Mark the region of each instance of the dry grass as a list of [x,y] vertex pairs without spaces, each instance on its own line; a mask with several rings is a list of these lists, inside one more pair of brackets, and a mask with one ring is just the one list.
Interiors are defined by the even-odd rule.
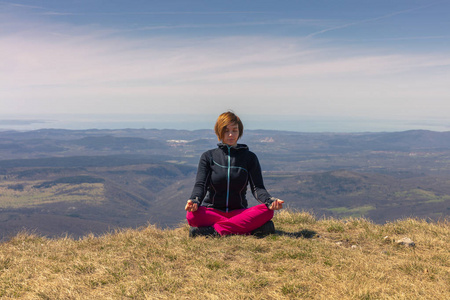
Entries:
[[[24,233],[0,245],[0,298],[40,299],[448,299],[450,295],[450,233],[448,221],[430,223],[420,220],[408,219],[380,226],[363,219],[338,220],[334,219],[318,220],[308,213],[283,211],[275,216],[277,234],[260,239],[250,236],[235,236],[223,238],[204,238],[188,239],[187,234],[188,228],[185,224],[174,230],[163,230],[150,226],[137,230],[124,230],[98,237],[88,236],[80,240],[63,237],[56,239],[49,239]],[[414,248],[396,245],[393,240],[409,236],[417,244]]]

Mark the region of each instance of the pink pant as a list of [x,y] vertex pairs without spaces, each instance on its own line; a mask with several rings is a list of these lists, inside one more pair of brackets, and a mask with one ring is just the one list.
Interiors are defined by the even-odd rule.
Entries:
[[274,212],[268,208],[264,203],[256,206],[245,209],[234,210],[227,213],[211,208],[200,206],[196,212],[187,212],[186,217],[189,225],[193,227],[202,227],[213,226],[216,231],[221,235],[241,234],[242,235],[249,234],[254,230],[272,219]]

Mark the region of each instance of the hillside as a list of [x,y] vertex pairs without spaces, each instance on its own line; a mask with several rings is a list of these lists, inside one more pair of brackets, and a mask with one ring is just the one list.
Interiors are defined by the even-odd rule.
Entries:
[[[187,226],[181,224],[178,228],[162,230],[152,225],[133,230],[123,230],[97,237],[90,235],[78,240],[63,236],[57,239],[49,239],[26,233],[19,234],[7,242],[0,244],[0,298],[43,299],[434,299],[448,299],[450,295],[450,225],[447,221],[430,223],[416,219],[404,219],[382,225],[377,225],[365,219],[352,218],[339,220],[331,218],[319,220],[305,212],[281,211],[275,215],[276,234],[260,239],[250,236],[234,236],[223,238],[203,238],[189,239]],[[397,244],[398,239],[410,237],[416,246]]]
[[[121,130],[61,130],[50,129],[25,132],[8,131],[0,133],[0,241],[6,240],[24,229],[49,237],[58,236],[66,233],[75,238],[91,233],[98,235],[120,228],[136,228],[150,223],[165,228],[174,228],[185,219],[184,204],[192,189],[199,156],[207,149],[216,147],[217,140],[211,130],[186,131],[180,130],[125,129]],[[435,221],[448,219],[450,212],[450,132],[435,132],[419,130],[391,133],[310,133],[258,130],[246,130],[242,140],[258,155],[262,167],[266,187],[272,195],[285,200],[288,207],[311,212],[320,217],[365,217],[379,224],[403,218],[414,217]],[[250,206],[258,204],[248,192]]]

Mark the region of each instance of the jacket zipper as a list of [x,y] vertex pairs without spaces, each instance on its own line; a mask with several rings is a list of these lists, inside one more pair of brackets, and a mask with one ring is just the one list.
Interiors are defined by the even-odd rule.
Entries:
[[228,212],[229,199],[230,183],[230,176],[231,162],[231,158],[230,151],[231,147],[227,145],[228,151],[228,163],[227,180],[227,189],[226,206],[226,212]]

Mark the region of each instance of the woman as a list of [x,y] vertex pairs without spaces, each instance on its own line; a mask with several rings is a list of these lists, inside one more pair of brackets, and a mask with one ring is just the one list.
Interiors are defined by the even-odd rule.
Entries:
[[[225,112],[219,116],[214,128],[219,141],[218,148],[207,151],[201,156],[195,183],[192,194],[185,207],[188,223],[191,227],[189,234],[192,237],[199,235],[214,235],[249,234],[264,235],[274,233],[274,226],[271,220],[275,210],[281,209],[284,202],[271,196],[264,187],[260,165],[257,157],[246,145],[237,143],[243,132],[243,125],[239,117],[231,112]],[[248,208],[246,193],[248,184],[250,184],[252,195],[262,204]]]

